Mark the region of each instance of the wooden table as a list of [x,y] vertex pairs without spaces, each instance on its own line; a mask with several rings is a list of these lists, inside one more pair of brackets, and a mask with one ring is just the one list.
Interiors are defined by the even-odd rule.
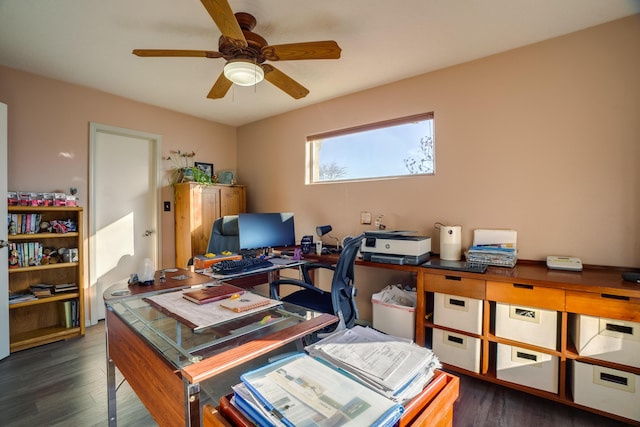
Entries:
[[[209,328],[197,333],[144,301],[143,297],[166,292],[175,292],[182,288],[209,282],[211,278],[184,270],[169,274],[163,283],[158,272],[153,286],[116,284],[105,291],[106,318],[108,403],[109,426],[117,426],[116,402],[115,369],[119,370],[159,425],[164,426],[200,426],[201,385],[218,375],[335,323],[338,319],[333,315],[318,313],[288,303],[260,312],[260,316],[270,315],[279,321],[265,325],[250,316],[239,318],[225,328]],[[184,274],[190,276],[184,280],[174,280],[175,276]]]

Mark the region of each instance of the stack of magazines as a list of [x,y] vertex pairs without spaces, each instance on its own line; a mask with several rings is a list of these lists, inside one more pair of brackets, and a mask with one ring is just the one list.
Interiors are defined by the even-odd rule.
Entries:
[[478,263],[496,266],[511,267],[515,267],[517,260],[517,249],[511,245],[496,244],[494,245],[474,245],[469,248],[465,255],[469,263]]
[[416,345],[408,340],[385,335],[372,329],[356,326],[355,328],[338,332],[305,349],[310,353],[298,353],[241,375],[242,382],[233,387],[234,394],[231,402],[258,426],[394,426],[400,418],[404,410],[402,403],[418,394],[434,375],[434,370],[441,365],[430,350]]

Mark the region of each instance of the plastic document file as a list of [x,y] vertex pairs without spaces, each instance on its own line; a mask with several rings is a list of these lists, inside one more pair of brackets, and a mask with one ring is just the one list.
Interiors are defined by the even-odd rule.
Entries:
[[276,417],[278,423],[270,421],[273,417],[259,416],[260,408],[249,409],[242,406],[249,402],[236,394],[236,401],[243,410],[255,416],[254,420],[261,426],[320,426],[324,427],[339,426],[392,426],[399,420],[404,408],[400,405],[375,392],[328,365],[309,356],[301,353],[270,364],[241,376],[242,382],[267,413]]

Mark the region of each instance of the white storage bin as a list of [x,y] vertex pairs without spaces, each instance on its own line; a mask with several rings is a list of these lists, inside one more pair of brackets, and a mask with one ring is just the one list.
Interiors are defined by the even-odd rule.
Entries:
[[406,338],[411,340],[415,340],[415,307],[410,307],[386,303],[380,301],[372,298],[372,306],[373,328],[390,335]]
[[483,301],[471,298],[440,293],[434,293],[434,316],[433,320],[435,324],[477,334],[482,334],[482,313]]
[[558,381],[559,357],[548,354],[503,344],[497,344],[497,361],[496,378],[502,380],[554,393],[558,393]]
[[640,376],[632,373],[580,362],[574,360],[573,385],[573,395],[575,403],[631,419],[640,422]]
[[496,336],[555,350],[557,349],[557,326],[558,312],[549,310],[501,303],[496,303],[495,332]]
[[582,315],[578,315],[571,328],[572,338],[577,350],[580,355],[640,368],[640,323]]
[[476,373],[480,373],[480,353],[481,343],[479,338],[471,337],[464,335],[438,329],[433,329],[432,350],[438,358],[440,362],[462,368]]

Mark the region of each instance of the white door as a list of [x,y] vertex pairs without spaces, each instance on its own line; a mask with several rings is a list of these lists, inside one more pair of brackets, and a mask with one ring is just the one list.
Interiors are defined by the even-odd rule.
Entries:
[[129,279],[132,273],[138,273],[146,258],[151,260],[156,271],[161,264],[159,243],[161,239],[159,235],[160,211],[158,202],[160,189],[159,168],[161,137],[156,135],[92,123],[90,129],[90,197],[89,220],[90,231],[89,250],[90,303],[92,325],[105,317],[103,292],[114,283]]
[[7,109],[7,104],[0,103],[0,249],[0,281],[0,359],[7,357],[10,351],[9,324],[8,291],[8,265],[7,261],[8,257],[7,250],[5,246],[8,237],[7,220],[7,139],[8,134]]

